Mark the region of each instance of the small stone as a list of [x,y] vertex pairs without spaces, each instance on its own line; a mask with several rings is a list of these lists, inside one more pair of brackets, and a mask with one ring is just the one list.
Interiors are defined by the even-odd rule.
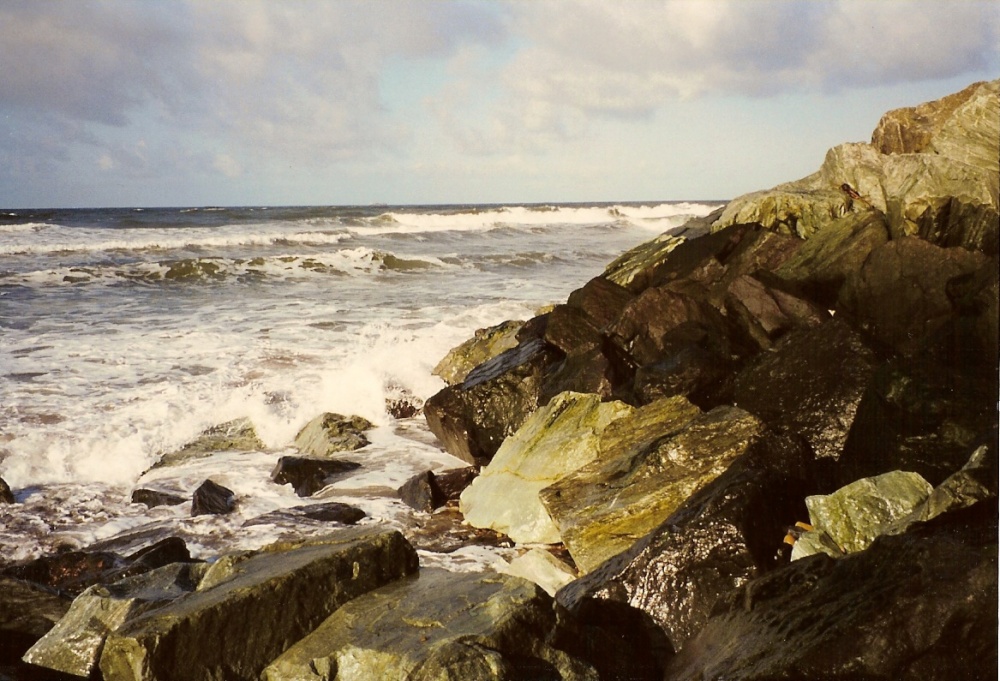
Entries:
[[210,480],[206,480],[193,493],[191,516],[207,514],[224,515],[232,512],[235,508],[236,502],[235,495],[233,491]]
[[178,505],[187,501],[184,497],[171,493],[148,489],[142,488],[133,491],[131,498],[132,503],[140,503],[144,504],[149,508],[164,505]]

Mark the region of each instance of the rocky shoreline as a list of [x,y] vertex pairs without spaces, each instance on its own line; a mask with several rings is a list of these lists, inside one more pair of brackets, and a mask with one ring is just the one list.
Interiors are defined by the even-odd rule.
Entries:
[[[365,513],[344,504],[315,504],[284,510],[336,523],[327,535],[195,561],[179,537],[149,543],[130,553],[90,548],[0,568],[0,679],[409,679],[414,681],[497,679],[993,679],[997,676],[998,280],[1000,213],[1000,80],[924,104],[886,113],[869,143],[836,146],[812,176],[735,199],[722,209],[624,254],[562,303],[527,321],[510,321],[482,331],[443,359],[436,371],[449,385],[422,405],[427,424],[445,449],[468,467],[419,474],[398,491],[425,526],[413,533],[357,523]],[[367,444],[365,420],[327,414],[302,429],[295,443],[300,455],[280,457],[271,478],[307,498],[356,466],[349,453]],[[514,542],[519,555],[503,572],[457,573],[419,566],[417,547]],[[249,423],[221,425],[157,465],[260,446]],[[228,513],[233,493],[208,480],[195,494],[193,513]],[[138,488],[132,499],[149,506],[187,501],[159,490]],[[16,499],[0,480],[0,504]]]

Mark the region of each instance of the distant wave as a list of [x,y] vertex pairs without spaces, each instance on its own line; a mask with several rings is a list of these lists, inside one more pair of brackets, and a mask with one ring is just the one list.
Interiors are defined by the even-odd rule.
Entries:
[[0,233],[37,232],[52,226],[46,223],[29,222],[29,223],[14,224],[4,225],[0,225]]

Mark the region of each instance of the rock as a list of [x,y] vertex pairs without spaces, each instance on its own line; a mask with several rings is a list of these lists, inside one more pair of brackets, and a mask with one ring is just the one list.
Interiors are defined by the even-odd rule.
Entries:
[[265,445],[259,438],[251,421],[246,418],[241,418],[212,427],[202,433],[198,438],[177,451],[165,454],[151,467],[154,469],[166,466],[174,466],[190,460],[204,458],[222,451],[259,451],[265,449]]
[[339,452],[356,450],[370,444],[363,432],[374,427],[370,421],[358,416],[345,417],[339,414],[327,412],[315,418],[302,428],[295,438],[294,446],[298,448],[301,454],[308,457],[325,458]]
[[546,404],[559,393],[566,392],[592,393],[609,400],[613,397],[616,376],[612,364],[605,355],[603,348],[594,347],[593,349],[568,356],[564,359],[553,364],[544,376],[539,399],[540,404]]
[[236,504],[235,494],[232,490],[207,479],[193,492],[191,514],[193,516],[208,514],[221,515],[228,514],[235,510]]
[[359,463],[353,461],[291,456],[281,456],[271,474],[272,481],[278,484],[291,484],[298,496],[303,497],[311,496],[335,480],[361,467]]
[[992,679],[996,676],[997,509],[996,503],[981,503],[917,526],[902,536],[882,536],[867,550],[838,560],[816,555],[741,585],[717,605],[712,617],[690,643],[671,661],[665,678],[680,681],[723,678],[738,681],[773,679],[921,679],[925,680]]
[[728,288],[725,307],[730,319],[739,329],[741,336],[747,339],[761,350],[768,350],[783,336],[791,330],[816,326],[831,317],[826,310],[801,298],[769,286],[755,277],[744,275],[733,281]]
[[333,522],[345,525],[353,525],[366,517],[366,513],[359,508],[340,502],[328,502],[287,508],[262,515],[244,522],[243,527],[283,522],[300,523],[304,520],[309,520],[326,523]]
[[926,151],[932,140],[958,108],[972,97],[984,83],[974,83],[963,90],[933,101],[889,111],[882,116],[872,135],[871,144],[883,154],[917,153]]
[[[715,479],[765,433],[764,424],[744,410],[726,406],[698,415],[697,409],[681,398],[673,398],[644,407],[651,410],[635,419],[636,429],[630,432],[628,420],[621,424],[619,444],[602,441],[599,459],[543,490],[539,498],[558,528],[559,533],[581,571],[589,572],[611,557],[623,551],[661,524],[695,492]],[[639,425],[656,414],[661,420],[647,429]]]
[[671,648],[682,650],[706,622],[718,599],[750,579],[768,572],[777,566],[776,546],[785,528],[806,511],[801,499],[810,492],[810,452],[803,442],[788,436],[768,436],[756,441],[720,475],[686,500],[665,521],[646,536],[558,592],[557,600],[575,614],[598,603],[628,604],[645,612],[666,634]]
[[205,565],[173,564],[105,586],[99,585],[91,586],[75,599],[65,616],[43,637],[29,649],[23,658],[26,662],[80,677],[89,677],[97,668],[99,656],[107,636],[128,620],[195,590],[205,570]]
[[164,505],[178,505],[183,503],[187,500],[182,496],[166,492],[149,489],[141,488],[133,491],[131,497],[132,503],[140,503],[144,504],[149,508]]
[[408,396],[396,398],[386,398],[386,413],[395,419],[405,419],[412,418],[420,414],[422,407],[422,401],[412,396]]
[[466,467],[438,472],[428,471],[418,474],[406,482],[398,491],[401,499],[404,503],[418,511],[431,512],[451,501],[457,501],[461,493],[472,481],[478,474],[478,469],[474,467]]
[[538,492],[597,457],[597,442],[602,431],[612,422],[630,413],[632,408],[620,402],[602,403],[598,396],[578,393],[564,393],[553,398],[549,404],[532,414],[514,434],[505,440],[490,463],[460,496],[460,508],[467,522],[476,527],[493,529],[506,534],[517,542],[556,543],[560,541],[559,532],[538,498]]
[[843,287],[838,305],[838,313],[842,311],[880,342],[904,354],[913,355],[929,336],[946,324],[956,312],[947,294],[948,281],[975,273],[987,262],[985,256],[960,248],[943,249],[916,238],[902,238],[885,244],[874,251],[861,269],[849,278]]
[[794,331],[782,340],[772,352],[762,354],[736,376],[732,396],[734,404],[756,415],[775,429],[796,432],[808,441],[818,458],[838,459],[841,454],[859,404],[878,363],[876,356],[862,341],[858,333],[836,318],[813,328]]
[[558,305],[548,314],[548,321],[542,338],[550,345],[567,355],[577,355],[587,353],[601,347],[602,341],[600,330],[581,309],[567,305]]
[[[928,498],[932,490],[931,485],[918,474],[900,471],[894,471],[876,477],[860,479],[828,495],[816,495],[805,498],[813,531],[826,533],[843,553],[852,553],[864,550],[879,536],[884,533],[897,521],[909,515]],[[797,559],[809,554],[793,550],[792,559]]]
[[192,681],[257,679],[266,665],[349,600],[418,570],[416,553],[398,532],[346,528],[320,542],[285,551],[265,551],[234,562],[231,567],[224,566],[220,578],[210,580],[207,573],[198,590],[127,622],[108,637],[100,661],[100,670],[108,681],[176,678],[177,670],[186,670],[185,678]]
[[498,568],[501,573],[525,579],[536,584],[546,591],[550,596],[554,596],[558,590],[575,579],[577,575],[572,568],[557,558],[550,552],[540,548],[534,548],[513,559],[506,567]]
[[693,403],[706,409],[716,405],[716,395],[733,368],[732,359],[723,356],[710,337],[704,336],[680,346],[665,359],[636,368],[632,389],[632,398],[637,404],[644,405],[672,396],[685,396]]
[[454,385],[463,382],[470,371],[476,367],[506,351],[518,346],[517,334],[524,325],[522,320],[503,321],[498,325],[476,330],[474,337],[449,351],[433,369],[431,373],[443,379],[447,385]]
[[476,528],[467,524],[458,509],[453,506],[446,506],[431,514],[414,516],[411,520],[412,526],[407,531],[407,538],[417,550],[433,553],[448,554],[470,546],[500,547],[509,548],[513,546],[513,542],[506,536],[493,530]]
[[540,339],[526,341],[479,366],[471,372],[463,383],[445,388],[427,400],[424,411],[428,426],[450,454],[473,465],[486,465],[505,438],[518,429],[530,413],[539,406],[539,399],[544,372],[558,357],[558,353]]
[[842,218],[836,219],[805,241],[795,254],[773,271],[777,277],[791,284],[809,298],[828,308],[834,308],[842,286],[848,277],[859,270],[872,251],[886,242],[889,238],[888,227],[882,214],[873,210],[851,213]]
[[596,277],[579,289],[572,292],[567,299],[567,306],[580,311],[589,322],[598,330],[602,330],[619,316],[627,303],[633,298],[633,294],[626,288],[604,277]]
[[0,478],[0,503],[11,504],[16,503],[16,499],[7,482]]
[[[596,642],[588,661],[567,652],[566,648],[583,638],[573,624],[557,617],[549,597],[534,585],[520,579],[492,574],[457,574],[426,568],[419,576],[392,584],[360,597],[340,608],[313,632],[269,665],[262,677],[265,681],[289,681],[293,679],[407,679],[411,681],[452,680],[589,679],[610,678],[653,679],[658,668],[643,670],[638,654],[629,660],[624,655]],[[617,673],[601,676],[599,665]]]
[[17,663],[21,657],[37,640],[43,636],[60,620],[70,607],[70,599],[59,595],[39,585],[11,577],[0,576],[0,666]]

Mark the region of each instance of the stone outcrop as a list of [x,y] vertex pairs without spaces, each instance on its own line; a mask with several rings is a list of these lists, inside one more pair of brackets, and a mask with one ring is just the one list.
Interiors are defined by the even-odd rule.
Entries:
[[524,325],[524,321],[510,320],[491,327],[477,330],[472,338],[450,350],[434,368],[432,373],[444,380],[447,385],[454,385],[463,382],[471,370],[498,355],[517,346],[518,344],[517,334]]
[[346,460],[289,456],[284,456],[279,458],[271,474],[272,481],[278,484],[291,484],[297,495],[301,497],[311,496],[332,482],[361,467],[359,463]]
[[633,408],[619,402],[602,403],[598,396],[575,393],[563,393],[556,397],[546,406],[533,413],[513,435],[506,439],[490,463],[460,496],[460,508],[467,522],[476,527],[490,528],[502,532],[518,542],[553,543],[560,541],[560,534],[538,496],[539,491],[565,477],[594,459],[600,434],[614,421],[628,415]]
[[364,432],[374,427],[372,423],[359,416],[346,417],[339,414],[326,412],[317,417],[304,426],[296,436],[293,443],[304,457],[325,458],[342,451],[351,451],[359,449],[370,444]]
[[266,665],[350,599],[417,571],[417,554],[399,533],[348,528],[330,536],[325,543],[316,543],[287,550],[271,550],[232,560],[215,562],[196,590],[126,622],[108,637],[100,658],[100,670],[107,681],[184,678],[193,681],[216,679],[256,680]]

